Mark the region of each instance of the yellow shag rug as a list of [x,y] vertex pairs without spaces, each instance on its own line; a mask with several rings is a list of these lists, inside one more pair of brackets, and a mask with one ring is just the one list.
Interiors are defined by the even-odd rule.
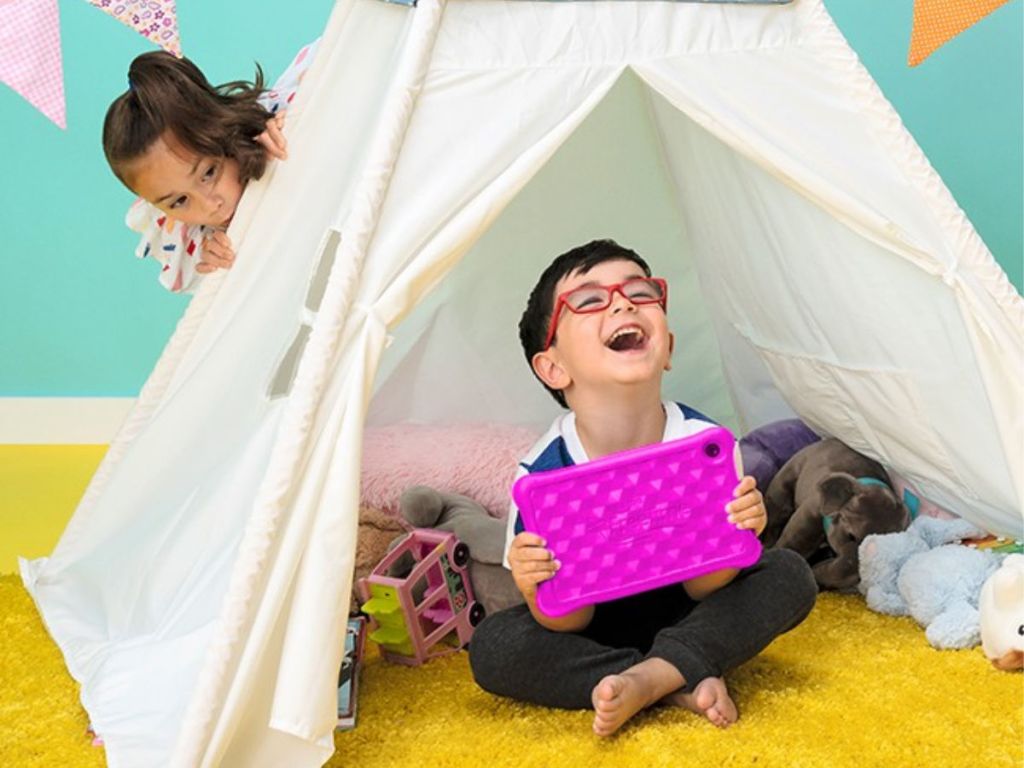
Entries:
[[[370,650],[362,673],[357,728],[335,736],[337,752],[328,766],[370,768],[481,766],[507,768],[735,766],[825,768],[913,767],[942,768],[1020,768],[1024,763],[1024,675],[996,672],[978,650],[938,652],[927,645],[922,630],[910,619],[894,619],[869,612],[859,597],[826,594],[807,621],[727,679],[742,716],[737,724],[723,732],[689,712],[663,707],[636,716],[617,737],[601,741],[590,732],[590,714],[531,707],[493,697],[473,685],[465,652],[432,661],[417,669],[390,664]],[[0,767],[104,766],[103,750],[89,745],[86,716],[77,701],[77,691],[17,576],[0,576]]]
[[[1024,675],[995,672],[979,650],[938,652],[928,646],[922,630],[910,619],[894,619],[869,612],[860,597],[826,594],[803,625],[779,639],[758,658],[727,677],[740,711],[740,722],[724,732],[685,710],[662,708],[642,713],[613,739],[600,740],[590,731],[591,715],[526,706],[488,695],[473,684],[464,652],[413,669],[390,664],[370,650],[361,679],[357,728],[335,735],[337,753],[327,765],[346,768],[467,767],[503,768],[735,766],[821,768],[991,768],[1024,766]],[[15,554],[38,556],[50,550],[103,453],[104,446],[0,446],[0,574],[0,607],[0,768],[104,766],[103,749],[91,746],[76,687],[14,570]]]

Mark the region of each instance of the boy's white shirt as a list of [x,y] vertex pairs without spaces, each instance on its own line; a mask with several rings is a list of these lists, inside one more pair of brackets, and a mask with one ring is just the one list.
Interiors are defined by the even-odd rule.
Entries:
[[[590,461],[577,432],[575,413],[571,410],[555,419],[551,426],[519,463],[514,481],[528,474],[526,466],[532,464],[553,441],[560,437],[564,440],[568,454],[576,466]],[[716,425],[697,418],[686,419],[678,403],[662,400],[662,406],[666,415],[666,420],[661,442],[679,439],[693,435]],[[515,534],[515,527],[518,511],[514,501],[510,501],[503,558],[504,568],[511,568],[507,557]]]

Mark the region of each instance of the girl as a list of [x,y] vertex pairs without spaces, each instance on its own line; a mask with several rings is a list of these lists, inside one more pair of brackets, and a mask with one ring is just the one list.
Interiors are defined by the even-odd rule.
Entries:
[[225,231],[248,181],[262,177],[270,158],[286,159],[287,153],[283,133],[284,113],[315,53],[316,41],[301,50],[273,90],[264,90],[262,71],[257,67],[255,83],[233,82],[213,87],[193,62],[162,51],[139,55],[131,64],[128,75],[129,88],[109,106],[103,129],[103,149],[114,174],[139,197],[125,216],[127,225],[142,236],[135,254],[142,259],[150,255],[161,263],[160,283],[172,291],[192,292],[203,274],[231,266],[235,255]]

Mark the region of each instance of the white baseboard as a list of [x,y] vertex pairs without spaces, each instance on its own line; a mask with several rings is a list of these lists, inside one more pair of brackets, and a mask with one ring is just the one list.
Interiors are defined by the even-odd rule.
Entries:
[[0,444],[107,444],[112,440],[134,403],[134,398],[85,397],[81,398],[48,397],[28,398],[0,397]]

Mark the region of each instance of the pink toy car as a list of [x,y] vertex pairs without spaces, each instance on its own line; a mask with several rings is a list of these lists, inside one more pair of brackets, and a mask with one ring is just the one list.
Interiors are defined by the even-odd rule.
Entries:
[[[431,658],[456,651],[469,642],[475,627],[484,618],[485,610],[474,598],[466,567],[469,562],[469,548],[451,533],[427,529],[414,529],[374,569],[368,576],[359,580],[357,586],[362,603],[362,610],[372,619],[370,639],[379,644],[385,658],[397,663],[418,665]],[[412,569],[406,577],[388,576],[389,570],[407,554],[415,561]]]

